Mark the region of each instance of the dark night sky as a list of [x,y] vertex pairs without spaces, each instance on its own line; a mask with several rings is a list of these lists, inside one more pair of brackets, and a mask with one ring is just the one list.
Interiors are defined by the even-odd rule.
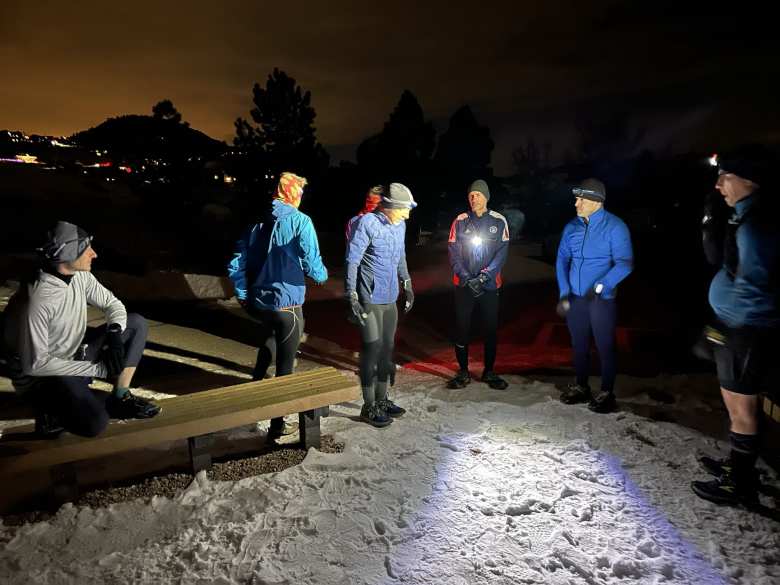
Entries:
[[69,134],[125,113],[150,113],[152,104],[169,97],[191,125],[218,139],[232,140],[234,118],[249,114],[252,83],[264,80],[275,65],[284,69],[313,94],[319,137],[336,160],[352,155],[356,143],[380,129],[404,88],[411,89],[441,131],[455,108],[470,102],[481,121],[490,125],[497,145],[493,163],[499,172],[510,170],[510,149],[530,137],[554,141],[559,152],[571,144],[574,120],[598,111],[625,110],[647,131],[647,145],[656,149],[702,147],[714,143],[754,140],[780,141],[780,119],[777,109],[780,44],[774,21],[757,2],[732,2],[726,10],[707,3],[662,0],[655,2],[564,1],[528,2],[412,2],[205,2],[198,0],[184,3],[132,2],[2,2],[0,15],[0,128],[22,129],[30,133]]

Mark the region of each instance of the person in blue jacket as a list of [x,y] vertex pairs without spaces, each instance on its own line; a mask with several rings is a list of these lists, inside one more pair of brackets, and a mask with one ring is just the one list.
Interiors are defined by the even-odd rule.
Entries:
[[405,246],[405,221],[416,204],[410,190],[400,183],[391,183],[386,194],[382,195],[380,204],[375,211],[363,215],[350,226],[346,251],[345,294],[349,309],[349,320],[359,326],[361,334],[360,377],[364,403],[361,412],[361,419],[375,427],[385,427],[395,419],[406,412],[388,397],[388,387],[394,379],[393,347],[398,318],[396,303],[402,282],[405,301],[404,309],[407,314],[415,303],[412,284],[406,261]]
[[448,243],[448,252],[455,288],[456,329],[455,352],[460,371],[446,383],[449,389],[464,388],[471,380],[468,364],[468,349],[472,315],[475,308],[479,308],[484,334],[484,368],[481,380],[492,388],[502,390],[508,388],[508,383],[494,372],[497,344],[499,293],[502,283],[501,271],[508,255],[509,233],[507,220],[500,213],[487,209],[491,193],[485,180],[475,180],[468,190],[469,212],[459,214],[452,223]]
[[755,468],[759,449],[759,392],[776,393],[776,360],[777,334],[780,327],[779,286],[780,235],[777,224],[777,194],[770,191],[766,183],[772,160],[771,156],[761,147],[745,147],[716,159],[719,174],[715,186],[733,212],[725,227],[725,233],[719,257],[723,261],[710,286],[709,301],[717,322],[706,330],[711,346],[723,399],[729,414],[731,452],[723,461],[706,456],[699,459],[705,470],[715,476],[714,480],[692,482],[692,488],[699,497],[718,503],[751,505],[757,503],[758,474]]
[[[281,175],[271,207],[262,219],[249,227],[237,243],[235,254],[228,267],[229,278],[233,281],[238,301],[251,317],[260,324],[260,341],[253,379],[264,379],[275,354],[277,377],[291,374],[303,331],[303,306],[306,291],[305,276],[320,284],[327,280],[328,274],[321,257],[316,233],[310,217],[298,210],[307,179],[285,171]],[[274,440],[285,433],[283,417],[271,420],[268,440]]]
[[[615,341],[616,315],[616,297],[618,284],[633,271],[633,254],[629,230],[623,221],[604,209],[606,194],[604,185],[600,180],[589,178],[573,189],[577,216],[564,227],[557,255],[556,270],[559,292],[558,313],[566,317],[573,349],[576,380],[561,393],[561,401],[567,404],[589,401],[589,408],[595,412],[609,412],[615,409],[614,385],[616,376]],[[595,341],[601,363],[601,392],[592,393],[589,384],[591,332]]]

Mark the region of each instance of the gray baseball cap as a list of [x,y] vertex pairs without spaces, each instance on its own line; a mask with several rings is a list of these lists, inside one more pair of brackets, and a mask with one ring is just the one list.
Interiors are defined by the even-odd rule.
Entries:
[[59,221],[47,234],[47,238],[45,243],[42,247],[38,249],[46,259],[53,263],[60,263],[73,261],[80,257],[91,244],[93,237],[81,228],[71,223],[64,221]]

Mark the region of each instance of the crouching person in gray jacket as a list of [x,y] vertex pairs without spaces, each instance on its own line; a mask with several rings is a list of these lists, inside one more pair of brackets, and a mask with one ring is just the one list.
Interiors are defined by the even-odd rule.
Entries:
[[[129,388],[143,352],[147,335],[147,322],[138,314],[127,314],[125,307],[109,290],[102,286],[91,272],[91,263],[97,256],[91,245],[92,237],[72,223],[60,221],[49,234],[41,250],[44,265],[32,282],[22,283],[7,306],[3,340],[15,389],[34,407],[36,414],[36,433],[51,438],[63,430],[82,436],[94,437],[106,428],[109,418],[151,418],[160,411],[160,407],[131,393]],[[89,387],[93,377],[108,379],[114,383],[113,391],[104,402]],[[105,314],[106,324],[95,329],[87,329],[87,305],[98,308]]]

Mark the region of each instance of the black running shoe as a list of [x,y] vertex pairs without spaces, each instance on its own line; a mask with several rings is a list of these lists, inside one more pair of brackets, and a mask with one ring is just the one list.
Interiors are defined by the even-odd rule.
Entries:
[[592,397],[588,405],[589,410],[596,413],[609,413],[614,411],[617,406],[614,394],[611,392],[601,392],[597,395]]
[[734,482],[731,474],[727,474],[720,478],[709,481],[693,481],[691,484],[692,489],[697,496],[720,505],[743,506],[750,507],[759,503],[757,491],[755,484],[749,481],[747,486],[740,486]]
[[485,371],[482,376],[482,382],[486,383],[490,388],[500,390],[504,390],[508,387],[508,383],[503,379],[491,371]]
[[406,413],[406,409],[403,408],[394,403],[393,401],[388,398],[376,401],[376,404],[389,416],[393,418],[397,418],[402,416]]
[[702,456],[698,459],[704,471],[716,477],[720,477],[731,473],[733,469],[731,463],[731,459],[727,457],[721,459],[717,459],[707,456]]
[[573,404],[591,401],[591,393],[590,388],[574,383],[568,385],[566,389],[561,393],[560,400],[565,404]]
[[468,370],[459,370],[455,376],[447,382],[446,387],[450,389],[462,389],[471,382],[471,378]]
[[364,404],[361,410],[360,419],[375,427],[380,428],[390,425],[393,421],[384,410],[380,407],[378,403],[375,403],[369,406]]
[[117,398],[114,394],[110,395],[106,403],[106,408],[110,417],[117,419],[142,419],[151,418],[157,415],[161,411],[161,407],[153,402],[127,392],[122,398]]
[[[701,456],[698,460],[705,472],[719,478],[732,473],[733,469],[732,463],[730,457],[726,457],[721,459],[717,459],[707,456]],[[761,469],[757,468],[753,468],[753,472],[757,481],[760,481],[765,472]]]

